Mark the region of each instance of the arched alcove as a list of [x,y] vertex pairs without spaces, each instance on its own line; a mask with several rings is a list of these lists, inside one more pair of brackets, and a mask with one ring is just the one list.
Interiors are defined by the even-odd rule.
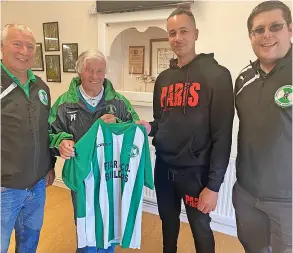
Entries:
[[[163,28],[151,26],[151,27],[140,29],[139,30],[135,27],[128,28],[120,32],[113,41],[110,47],[109,54],[107,58],[108,64],[108,77],[112,82],[115,88],[118,90],[134,92],[143,92],[152,93],[153,91],[154,82],[150,82],[159,74],[156,72],[151,70],[151,66],[153,66],[157,63],[156,55],[151,56],[151,48],[156,41],[165,41],[166,46],[169,47],[169,44],[167,40],[167,32]],[[130,68],[131,48],[130,47],[143,47],[143,64],[141,67],[142,72],[137,73]],[[113,26],[112,33],[117,33]],[[151,59],[154,64],[151,65]]]
[[[121,77],[126,68],[125,63],[123,66],[118,63],[117,58],[121,60],[121,56],[123,52],[119,52],[114,55],[113,51],[114,47],[116,51],[122,50],[121,46],[116,48],[117,42],[123,38],[123,32],[127,31],[124,35],[130,31],[135,30],[142,33],[146,32],[149,28],[156,27],[156,29],[161,29],[162,33],[165,30],[165,34],[160,35],[161,38],[166,38],[166,20],[170,13],[170,9],[146,11],[123,13],[115,13],[115,15],[107,14],[102,14],[98,15],[98,49],[104,53],[107,58],[109,69],[107,76],[114,83],[115,87],[119,92],[127,97],[133,105],[142,106],[152,106],[152,92],[142,92],[138,91],[143,87],[132,86],[132,91],[125,89],[131,83],[125,84],[124,78]],[[146,59],[150,59],[148,53],[145,53]],[[132,40],[133,44],[139,46],[136,41]],[[132,75],[132,80],[134,79],[134,75]],[[146,68],[149,72],[149,67]]]

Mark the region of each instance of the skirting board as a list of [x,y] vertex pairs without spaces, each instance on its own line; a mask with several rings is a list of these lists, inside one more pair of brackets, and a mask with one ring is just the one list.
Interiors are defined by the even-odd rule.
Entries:
[[[220,215],[215,214],[211,214],[212,221],[211,223],[211,227],[213,231],[215,231],[229,235],[233,236],[237,236],[236,225],[234,220]],[[152,201],[150,201],[144,200],[143,205],[143,211],[154,214],[158,215],[158,209],[156,204]],[[63,182],[61,178],[57,177],[55,178],[54,184],[55,186],[60,187],[67,189],[68,189],[66,186]],[[188,222],[185,210],[182,210],[180,218],[182,222]]]

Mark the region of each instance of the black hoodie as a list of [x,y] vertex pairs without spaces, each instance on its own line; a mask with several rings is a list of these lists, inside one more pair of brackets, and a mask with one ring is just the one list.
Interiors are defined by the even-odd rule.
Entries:
[[155,146],[157,155],[168,164],[179,169],[192,168],[206,170],[208,178],[203,179],[208,188],[214,191],[218,191],[223,180],[229,161],[232,138],[232,128],[234,113],[233,88],[230,72],[225,68],[217,63],[212,54],[199,54],[189,63],[179,68],[177,65],[177,60],[170,60],[170,68],[162,72],[158,77],[155,82],[153,104],[154,120],[151,124],[152,128],[150,136],[154,136],[153,145]]

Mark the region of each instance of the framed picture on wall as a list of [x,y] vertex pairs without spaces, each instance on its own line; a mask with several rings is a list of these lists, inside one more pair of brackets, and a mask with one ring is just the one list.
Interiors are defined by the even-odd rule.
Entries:
[[45,49],[46,53],[48,51],[58,51],[60,50],[59,37],[58,22],[51,22],[47,23],[43,23],[44,44]]
[[171,48],[169,43],[168,38],[162,38],[160,39],[151,39],[150,42],[150,75],[156,77],[164,70],[169,68],[169,60],[175,57],[175,55]]
[[46,74],[47,82],[56,82],[60,83],[61,82],[61,78],[60,59],[60,55],[45,55],[46,69]]
[[74,73],[76,72],[75,68],[75,64],[77,60],[78,56],[78,43],[65,43],[63,44],[62,45],[62,52],[63,68],[63,72],[70,72]]
[[44,71],[44,62],[43,58],[42,43],[36,43],[36,48],[35,59],[33,65],[31,69],[33,71]]
[[145,46],[129,46],[129,74],[144,74],[144,66],[145,50]]

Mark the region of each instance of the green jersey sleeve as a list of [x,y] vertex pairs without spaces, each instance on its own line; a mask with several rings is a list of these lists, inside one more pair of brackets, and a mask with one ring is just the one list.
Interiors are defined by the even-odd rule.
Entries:
[[62,173],[62,177],[64,182],[67,187],[74,191],[78,190],[82,184],[84,180],[88,175],[91,169],[92,156],[96,147],[95,143],[96,139],[97,130],[99,126],[99,121],[96,121],[93,125],[88,131],[74,146],[75,150],[75,156],[65,161]]
[[143,126],[144,138],[145,138],[144,143],[143,150],[144,148],[144,161],[145,165],[144,170],[144,185],[149,188],[154,190],[153,173],[152,164],[150,154],[150,150],[149,146],[148,135],[144,127]]

